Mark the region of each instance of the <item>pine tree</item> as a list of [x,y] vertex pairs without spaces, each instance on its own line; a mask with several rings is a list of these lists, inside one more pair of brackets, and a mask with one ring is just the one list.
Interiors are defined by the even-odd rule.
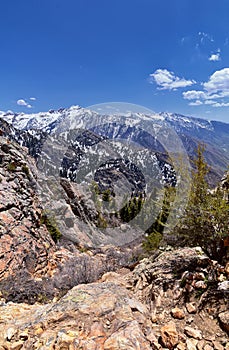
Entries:
[[184,214],[174,232],[182,241],[182,245],[199,246],[212,258],[222,262],[227,252],[227,247],[224,246],[224,240],[228,234],[229,220],[229,205],[223,198],[223,192],[219,189],[213,192],[209,191],[206,176],[209,172],[209,168],[204,158],[204,146],[199,144],[197,151],[196,157],[193,162],[194,168],[192,175],[192,184],[188,204],[185,210]]
[[175,198],[176,190],[174,187],[167,186],[165,188],[163,202],[161,209],[156,219],[153,223],[146,231],[146,237],[143,243],[143,248],[147,251],[149,252],[158,248],[163,237],[164,230],[167,225],[168,218],[170,214],[171,207],[171,203],[173,202]]

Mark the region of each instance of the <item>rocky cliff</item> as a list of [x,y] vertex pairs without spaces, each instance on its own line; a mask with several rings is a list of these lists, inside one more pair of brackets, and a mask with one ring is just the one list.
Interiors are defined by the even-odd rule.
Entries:
[[90,284],[82,284],[75,287],[59,300],[55,299],[50,303],[42,305],[34,305],[7,303],[3,300],[0,305],[0,339],[1,349],[51,349],[81,349],[108,350],[129,349],[148,350],[152,349],[207,350],[218,350],[229,349],[227,333],[229,329],[228,297],[229,287],[229,266],[223,267],[212,261],[198,248],[185,248],[180,250],[164,252],[153,258],[145,259],[138,264],[132,272],[127,269],[121,269],[116,272],[108,272],[97,282]]
[[7,301],[13,300],[20,302],[25,301],[32,303],[38,300],[46,300],[63,293],[79,283],[86,283],[95,281],[105,272],[126,264],[132,259],[134,249],[128,248],[120,250],[113,247],[106,247],[85,253],[83,247],[85,235],[77,230],[78,235],[76,241],[82,241],[82,247],[77,243],[72,243],[68,236],[61,233],[53,217],[49,217],[42,207],[39,195],[39,186],[37,180],[38,175],[34,159],[28,155],[28,149],[24,148],[0,135],[0,290]]
[[[208,258],[200,248],[186,248],[168,251],[158,251],[149,258],[138,261],[139,256],[142,252],[132,245],[127,245],[120,248],[109,246],[93,249],[87,249],[63,237],[55,244],[55,223],[46,221],[38,193],[37,172],[34,161],[28,154],[27,150],[0,135],[0,350],[41,349],[77,349],[94,350],[137,349],[220,350],[229,349],[228,337],[229,327],[228,301],[229,289],[229,265],[222,266]],[[228,176],[221,182],[226,195],[228,187]]]
[[48,273],[51,264],[50,257],[54,250],[54,243],[47,229],[41,222],[42,209],[39,202],[36,192],[36,174],[35,165],[33,159],[28,157],[27,150],[22,148],[16,144],[14,144],[0,136],[0,280],[1,280],[16,272],[20,272],[22,268],[29,274],[38,277]]

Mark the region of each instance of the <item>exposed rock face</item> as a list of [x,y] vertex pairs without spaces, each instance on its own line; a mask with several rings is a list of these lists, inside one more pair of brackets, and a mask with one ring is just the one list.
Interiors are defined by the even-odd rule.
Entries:
[[[150,331],[150,323],[147,319],[148,309],[135,299],[131,298],[127,290],[114,283],[99,283],[88,285],[81,285],[74,288],[61,299],[57,302],[37,308],[33,307],[33,315],[26,313],[26,305],[21,306],[23,311],[19,311],[19,328],[11,327],[6,328],[0,337],[0,344],[5,344],[10,349],[11,344],[16,343],[23,339],[23,334],[27,334],[24,338],[23,349],[89,349],[143,349],[150,350],[150,341],[146,339]],[[7,317],[3,306],[2,317]]]
[[172,322],[170,322],[161,328],[161,330],[162,344],[167,348],[171,349],[175,348],[179,341],[178,334],[175,323],[171,321]]
[[[129,256],[134,252],[107,246],[96,251],[79,252],[74,244],[64,240],[56,247],[50,234],[40,220],[42,211],[36,192],[36,172],[33,161],[27,154],[26,150],[0,137],[0,297],[4,296],[8,300],[34,302],[38,300],[47,303],[34,305],[9,303],[4,298],[0,299],[0,350],[35,349],[46,350],[67,349],[122,350],[133,349],[173,349],[216,350],[229,349],[227,338],[228,326],[228,304],[229,282],[228,264],[224,267],[209,259],[200,248],[186,248],[163,252],[151,258],[144,259],[131,270],[125,269],[117,270],[118,266],[128,266]],[[65,191],[70,199],[73,189],[64,179]],[[102,273],[116,268],[117,272],[107,272],[97,283],[91,283],[100,277]],[[61,299],[54,298],[49,304],[45,298],[52,298],[57,294]]]
[[[223,267],[208,259],[199,248],[184,248],[176,251],[164,252],[154,259],[145,259],[131,272],[126,269],[115,272],[108,272],[96,283],[76,286],[60,299],[45,305],[32,305],[7,303],[3,301],[0,305],[0,343],[4,349],[35,349],[46,350],[67,349],[122,350],[130,349],[143,350],[152,349],[203,350],[207,349],[220,350],[229,348],[228,337],[218,322],[218,317],[225,325],[227,321],[227,294],[217,291],[218,278],[222,275],[226,278],[226,273]],[[194,283],[204,276],[210,281],[214,276],[214,283],[201,293]],[[187,302],[195,303],[196,312],[190,314],[186,308]],[[182,317],[176,317],[178,310]]]
[[[51,299],[57,294],[64,293],[77,284],[93,282],[105,272],[115,268],[121,264],[125,265],[134,252],[129,248],[129,253],[116,251],[115,247],[108,247],[91,252],[84,253],[79,251],[76,246],[64,238],[61,244],[56,246],[47,228],[49,226],[41,223],[44,213],[38,195],[37,173],[34,161],[27,153],[27,149],[0,136],[0,290],[6,299],[20,302],[25,301],[32,303],[38,300]],[[75,202],[79,199],[74,192]],[[66,187],[70,183],[65,180]],[[83,234],[77,238],[84,238]]]
[[28,157],[26,150],[0,137],[0,280],[18,272],[23,270],[34,276],[39,277],[47,273],[51,264],[50,256],[54,248],[54,244],[45,226],[41,226],[40,222],[41,212],[41,208],[36,193],[36,184],[34,166],[33,160]]
[[227,172],[224,176],[221,181],[221,187],[224,192],[224,199],[227,201],[229,201],[229,172]]
[[4,136],[7,139],[11,141],[17,142],[20,146],[26,147],[28,148],[28,152],[32,157],[37,158],[37,157],[40,153],[42,148],[42,146],[47,137],[47,133],[39,130],[33,131],[28,131],[20,130],[15,128],[10,124],[1,118],[0,119],[0,136]]
[[219,319],[223,327],[227,332],[229,335],[229,311],[226,311],[219,314]]

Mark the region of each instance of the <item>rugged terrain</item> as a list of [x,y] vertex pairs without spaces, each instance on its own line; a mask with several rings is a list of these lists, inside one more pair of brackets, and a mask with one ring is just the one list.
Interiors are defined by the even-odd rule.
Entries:
[[[161,113],[158,115],[152,112],[147,114],[140,113],[126,114],[124,123],[114,123],[115,115],[106,115],[101,119],[99,113],[77,106],[73,106],[69,108],[62,108],[56,111],[54,110],[33,114],[8,113],[0,112],[0,117],[9,123],[17,130],[15,134],[18,139],[18,131],[29,131],[30,135],[24,143],[31,144],[31,130],[36,130],[36,134],[32,133],[35,138],[41,142],[44,136],[44,132],[51,134],[58,132],[64,127],[69,129],[70,128],[82,125],[87,125],[87,121],[94,117],[97,121],[102,120],[101,124],[98,129],[99,123],[93,124],[93,128],[107,137],[116,138],[123,138],[130,139],[138,143],[144,147],[149,147],[155,151],[159,152],[163,152],[164,150],[160,142],[155,142],[155,138],[152,138],[150,134],[152,130],[152,122],[157,120],[166,124],[168,128],[174,129],[180,139],[181,139],[188,154],[192,160],[198,143],[204,143],[206,146],[205,154],[207,161],[212,168],[209,179],[212,185],[219,181],[226,169],[229,162],[229,124],[215,121],[209,121],[204,119],[189,117],[177,114],[167,113]],[[145,132],[140,132],[135,128],[136,122],[140,120],[150,123],[148,128],[149,134]],[[21,134],[20,140],[24,139],[25,132]],[[38,150],[38,146],[36,150],[32,150],[33,156]]]
[[82,252],[88,236],[76,228],[76,232],[65,235],[65,231],[60,232],[54,217],[47,217],[39,196],[38,172],[33,158],[28,155],[28,150],[5,138],[0,135],[0,289],[7,300],[27,301],[32,302],[43,298],[53,298],[57,293],[64,292],[76,284],[86,282],[91,282],[100,277],[103,272],[113,269],[117,266],[124,265],[132,258],[133,252],[131,248],[116,252],[116,248],[108,247],[94,249],[90,254],[80,253],[79,248]]
[[212,261],[204,255],[200,248],[184,248],[179,250],[162,252],[157,256],[142,260],[132,272],[127,269],[121,269],[114,272],[109,272],[102,276],[101,280],[91,284],[82,284],[75,287],[59,300],[55,299],[50,303],[42,305],[34,305],[7,303],[3,299],[0,305],[0,339],[1,349],[106,349],[140,349],[154,349],[221,350],[229,348],[228,336],[229,328],[228,300],[229,286],[229,266],[223,267]]
[[42,273],[47,272],[51,263],[50,259],[50,255],[54,250],[54,243],[49,234],[45,226],[41,226],[40,222],[42,210],[36,191],[36,168],[33,159],[27,157],[27,149],[23,149],[15,143],[14,145],[6,139],[0,136],[0,237],[0,253],[1,279],[8,277],[12,272],[19,271],[22,267],[28,272],[38,277]]
[[[85,208],[84,203],[90,203],[69,176],[57,177],[62,191],[55,198],[56,212],[60,211],[64,206],[64,222],[62,226],[57,225],[55,217],[50,216],[44,208],[44,199],[49,200],[50,187],[55,194],[55,183],[51,181],[47,191],[41,195],[44,190],[41,175],[37,168],[36,160],[50,131],[45,127],[39,131],[29,131],[16,129],[5,121],[1,121],[0,150],[0,350],[41,349],[92,349],[96,350],[109,349],[157,349],[218,350],[229,349],[228,335],[229,329],[228,299],[229,293],[229,266],[227,262],[222,266],[208,258],[200,248],[184,248],[180,249],[162,248],[154,252],[150,257],[144,258],[139,237],[132,241],[119,247],[110,245],[92,246],[89,240],[90,236],[84,228],[89,214],[93,223],[98,219],[91,205]],[[223,177],[221,184],[227,199],[228,193],[228,174]],[[21,124],[21,129],[27,129],[26,125],[36,125],[37,119],[27,120],[25,115],[26,124]],[[93,132],[82,142],[94,143],[96,138]],[[137,185],[142,186],[140,172],[136,179],[131,172],[126,175],[134,178]],[[23,116],[12,115],[11,123],[21,121]],[[51,127],[55,127],[56,113],[52,110],[53,123]],[[169,178],[175,179],[172,169],[168,169]],[[71,222],[76,216],[83,226]],[[126,235],[126,226],[122,225],[121,231]],[[63,111],[58,112],[61,121]],[[48,121],[42,116],[45,126]],[[88,216],[84,219],[86,211]]]
[[[46,224],[42,222],[42,208],[37,191],[39,186],[36,181],[37,172],[34,161],[28,154],[28,150],[0,136],[1,178],[0,182],[1,206],[0,212],[1,218],[0,226],[1,230],[0,245],[1,250],[0,303],[0,349],[8,350],[13,349],[153,349],[221,350],[229,348],[228,340],[229,320],[228,310],[229,276],[229,265],[221,266],[215,261],[211,261],[200,248],[187,248],[155,252],[151,258],[146,258],[138,262],[136,258],[141,252],[129,247],[116,248],[111,246],[90,250],[86,250],[62,237],[56,245]],[[226,175],[221,185],[227,195],[228,183]]]

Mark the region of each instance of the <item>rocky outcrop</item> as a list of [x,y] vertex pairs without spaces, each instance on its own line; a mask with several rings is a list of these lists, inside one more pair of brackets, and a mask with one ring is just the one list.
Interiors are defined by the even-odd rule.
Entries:
[[[98,350],[139,349],[218,350],[229,349],[229,344],[227,339],[228,323],[229,268],[209,259],[200,248],[187,248],[172,250],[158,251],[150,258],[145,258],[139,262],[134,260],[134,250],[129,246],[118,248],[112,246],[93,249],[85,249],[64,238],[56,245],[42,220],[42,208],[37,194],[36,169],[33,160],[27,155],[27,150],[0,136],[0,350],[35,349],[93,349]],[[64,179],[62,183],[69,200],[73,197],[80,201],[80,193],[76,197],[73,187]],[[130,268],[131,256],[134,262]]]
[[221,189],[223,190],[224,194],[224,198],[228,203],[229,201],[229,172],[227,172],[223,177],[221,181]]
[[34,164],[32,159],[28,157],[26,149],[21,148],[16,144],[14,144],[4,138],[0,137],[0,281],[7,277],[23,270],[36,277],[46,274],[51,267],[52,262],[50,258],[54,248],[54,243],[49,233],[44,225],[41,225],[40,220],[42,211],[36,193],[36,178]]
[[33,131],[35,130],[23,131],[25,130],[20,130],[16,128],[12,125],[8,123],[0,117],[0,136],[2,136],[12,142],[15,142],[19,144],[19,145],[27,148],[30,155],[36,159],[39,155],[41,151],[43,144],[45,141],[47,137],[47,133],[43,131],[39,130]]
[[1,321],[4,319],[9,321],[8,325],[0,334],[0,344],[4,344],[6,349],[12,349],[13,344],[21,344],[22,349],[114,349],[143,349],[150,350],[150,342],[147,338],[151,332],[150,323],[147,319],[147,308],[129,295],[128,291],[116,284],[107,282],[108,283],[98,283],[87,285],[81,285],[74,288],[61,299],[58,302],[40,307],[32,307],[33,315],[29,314],[25,305],[21,306],[20,312],[16,305],[11,306],[11,313],[19,312],[19,316],[16,327],[10,324],[10,314],[6,312],[6,308],[2,307],[1,314]]
[[[63,236],[59,244],[54,244],[61,232],[53,217],[49,218],[42,207],[39,192],[38,174],[34,160],[28,154],[28,150],[0,135],[0,290],[7,301],[27,302],[32,303],[38,300],[52,299],[56,295],[61,295],[74,286],[81,283],[89,283],[98,279],[105,272],[127,264],[133,255],[133,249],[120,250],[113,247],[107,247],[90,251],[68,239],[71,232],[68,226],[63,231],[69,232],[67,238]],[[73,192],[73,186],[66,180],[62,179],[69,197],[73,193],[75,206],[80,199],[77,193]],[[81,242],[85,242],[85,234],[79,231],[71,233]],[[67,214],[64,221],[68,220]]]
[[[218,287],[223,279],[227,278],[225,268],[208,259],[200,248],[186,248],[162,253],[158,257],[144,260],[139,263],[132,272],[126,269],[115,272],[107,272],[98,282],[85,285],[81,284],[75,287],[59,300],[55,299],[50,303],[43,305],[34,305],[5,303],[3,299],[0,308],[0,343],[4,349],[40,349],[44,350],[59,349],[93,349],[97,350],[142,349],[213,350],[229,349],[229,344],[225,327],[228,323],[228,290],[220,291]],[[197,281],[205,281],[207,288],[201,288]]]
[[219,316],[218,316],[223,328],[227,331],[228,335],[229,333],[229,311],[226,311],[221,313],[220,312]]

